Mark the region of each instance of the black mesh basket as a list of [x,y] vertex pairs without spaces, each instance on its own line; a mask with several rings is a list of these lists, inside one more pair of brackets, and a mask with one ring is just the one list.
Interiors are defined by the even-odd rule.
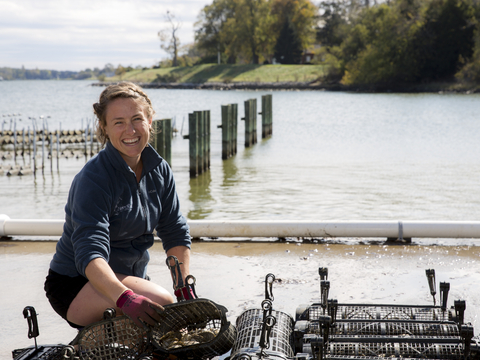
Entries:
[[[336,316],[337,320],[345,319],[354,320],[393,320],[400,321],[404,320],[415,321],[447,321],[451,320],[451,316],[450,312],[444,310],[439,307],[429,306],[378,305],[354,304],[338,304]],[[312,305],[309,309],[309,320],[314,320],[323,314],[323,308],[319,305]]]
[[32,346],[28,348],[13,350],[12,355],[14,360],[30,360],[34,359],[43,360],[65,360],[64,356],[65,354],[65,345],[43,345],[36,348]]
[[126,316],[115,317],[115,311],[112,309],[106,310],[105,319],[85,327],[77,336],[73,341],[71,345],[75,346],[75,354],[80,360],[95,359],[111,360],[118,359],[136,359],[141,357],[149,351],[150,342],[146,331],[138,326]]
[[[415,322],[395,321],[375,321],[337,321],[330,329],[330,335],[377,335],[394,336],[398,335],[411,336],[434,336],[439,338],[444,337],[460,336],[458,326],[452,322],[448,323]],[[322,329],[319,322],[312,321],[308,321],[306,326],[303,332],[310,334],[321,334]]]
[[209,359],[226,353],[231,349],[236,337],[236,329],[226,318],[227,309],[224,307],[206,299],[195,299],[164,306],[165,311],[160,315],[161,319],[157,325],[153,328],[151,341],[155,348],[155,355],[158,357],[170,357],[174,356],[180,359]]
[[340,343],[330,342],[327,348],[328,356],[353,356],[381,358],[395,358],[450,359],[458,360],[463,359],[463,346],[458,343],[450,344],[428,343],[412,343],[392,342],[370,343],[346,343],[344,342]]

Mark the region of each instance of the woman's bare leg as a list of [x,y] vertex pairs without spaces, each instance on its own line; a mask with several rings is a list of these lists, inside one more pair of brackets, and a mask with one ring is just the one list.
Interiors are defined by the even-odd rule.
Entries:
[[[104,312],[107,308],[115,308],[117,315],[121,315],[122,313],[111,300],[106,297],[96,290],[89,281],[77,295],[70,305],[67,314],[67,319],[71,322],[81,326],[85,326],[101,320]],[[147,297],[162,306],[168,304],[173,303],[173,298],[167,290],[156,284],[147,280],[132,276],[128,276],[116,274],[117,278],[127,287],[136,293]]]

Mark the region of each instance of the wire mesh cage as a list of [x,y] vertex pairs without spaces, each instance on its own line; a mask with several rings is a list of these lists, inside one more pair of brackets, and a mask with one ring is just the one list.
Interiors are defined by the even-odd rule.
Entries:
[[43,345],[45,346],[31,347],[22,349],[18,349],[11,352],[14,360],[21,360],[32,359],[32,357],[39,360],[65,360],[64,356],[65,352],[65,345]]
[[172,355],[182,359],[209,359],[224,354],[230,350],[235,340],[236,332],[235,328],[226,318],[227,309],[224,307],[206,299],[195,299],[164,306],[165,311],[160,315],[161,319],[157,325],[153,328],[152,335],[152,342],[155,348],[155,354],[160,357],[167,357]]
[[382,357],[380,358],[390,357],[435,359],[463,359],[463,346],[459,343],[453,344],[431,343],[405,343],[393,342],[366,343],[362,342],[354,343],[343,343],[329,342],[327,351],[329,355],[344,356]]
[[[400,321],[404,320],[427,321],[451,321],[451,313],[439,307],[429,306],[373,305],[338,304],[336,315],[336,319],[365,320],[395,320]],[[321,304],[313,304],[308,309],[308,320],[317,320],[325,311]]]
[[[260,309],[251,309],[242,313],[237,319],[236,325],[237,327],[237,336],[231,354],[231,360],[237,359],[250,358],[250,355],[246,357],[246,353],[253,355],[261,350],[259,344],[262,331],[263,319],[264,311]],[[272,329],[269,338],[269,346],[265,353],[279,356],[283,358],[289,358],[294,356],[294,352],[292,346],[292,338],[294,322],[291,316],[282,312],[273,310],[271,315],[276,318],[276,322]]]
[[95,323],[84,328],[71,343],[75,346],[76,357],[81,360],[94,359],[114,360],[115,359],[136,359],[141,357],[149,351],[150,341],[146,330],[139,327],[131,320],[125,316],[115,317],[115,313],[113,309],[109,309],[110,315],[106,315],[104,320]]
[[[337,321],[330,329],[330,335],[376,335],[395,336],[399,335],[404,336],[433,336],[438,338],[443,337],[454,337],[459,336],[459,330],[457,325],[453,323],[434,323],[424,322],[370,321]],[[321,334],[322,329],[319,323],[315,321],[309,321],[303,332],[313,334]]]

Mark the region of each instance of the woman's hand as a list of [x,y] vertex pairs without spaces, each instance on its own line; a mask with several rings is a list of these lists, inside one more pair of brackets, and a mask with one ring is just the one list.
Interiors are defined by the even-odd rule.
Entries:
[[164,311],[163,307],[144,296],[137,294],[130,290],[125,290],[120,296],[116,302],[117,307],[121,309],[123,313],[136,323],[139,327],[143,327],[147,324],[153,326],[160,321],[159,313]]

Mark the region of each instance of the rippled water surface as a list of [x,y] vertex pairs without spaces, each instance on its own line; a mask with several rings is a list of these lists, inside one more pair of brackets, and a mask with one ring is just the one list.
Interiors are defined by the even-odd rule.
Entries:
[[[191,219],[309,219],[313,220],[348,219],[477,220],[480,216],[480,162],[480,152],[478,110],[480,95],[412,94],[363,94],[332,92],[283,91],[273,93],[273,136],[263,141],[259,132],[259,143],[249,149],[244,147],[244,123],[239,120],[238,154],[227,161],[221,161],[221,145],[220,112],[222,104],[239,103],[239,117],[243,116],[243,101],[256,97],[260,108],[261,95],[269,92],[251,91],[212,91],[148,89],[147,93],[152,98],[158,118],[174,118],[177,129],[186,135],[188,113],[197,110],[211,110],[211,170],[196,179],[189,179],[188,162],[188,141],[179,136],[173,139],[172,164],[184,214]],[[27,117],[52,116],[48,121],[49,129],[79,129],[92,119],[91,106],[103,88],[90,86],[90,82],[27,81],[11,82],[0,82],[0,114],[21,113],[22,121],[17,121],[17,128],[26,127],[32,122]],[[36,177],[14,178],[0,177],[2,212],[13,218],[63,218],[63,208],[72,178],[85,162],[84,158],[63,160],[59,164],[46,162],[44,173]],[[2,117],[5,126],[9,126],[8,117]]]

